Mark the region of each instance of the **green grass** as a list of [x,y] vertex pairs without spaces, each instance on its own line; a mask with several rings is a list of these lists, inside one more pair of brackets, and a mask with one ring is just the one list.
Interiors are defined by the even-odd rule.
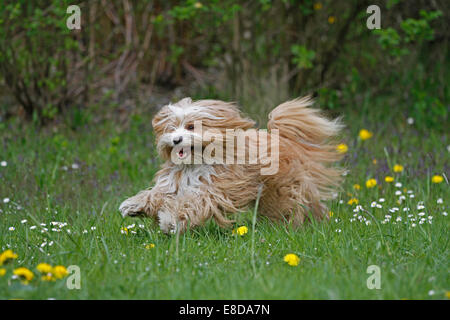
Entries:
[[[342,139],[350,146],[343,164],[350,170],[337,200],[329,203],[334,214],[329,222],[308,224],[296,231],[258,217],[256,228],[252,229],[252,212],[238,216],[236,226],[247,225],[250,231],[244,236],[233,236],[230,229],[221,229],[211,222],[204,227],[189,231],[178,238],[160,233],[156,224],[150,220],[122,218],[117,209],[122,200],[147,187],[159,164],[154,149],[149,116],[133,116],[126,126],[105,122],[80,128],[75,132],[63,127],[49,127],[43,130],[8,122],[0,128],[0,159],[8,162],[7,167],[0,167],[0,199],[9,198],[9,203],[0,202],[0,248],[2,252],[9,248],[18,254],[18,259],[6,265],[6,274],[0,278],[0,299],[113,299],[428,299],[445,299],[450,286],[449,279],[449,217],[442,214],[448,210],[448,183],[432,184],[430,176],[448,171],[448,137],[433,131],[419,132],[407,124],[404,117],[394,112],[386,113],[368,108],[363,112],[357,110],[344,112],[344,121],[349,125]],[[63,266],[78,265],[81,270],[81,290],[67,290],[65,280],[42,282],[35,267],[42,262]],[[379,265],[381,272],[381,290],[369,290],[366,285],[368,265]],[[34,271],[35,277],[27,286],[11,278],[13,269],[21,265]],[[282,259],[288,252],[300,256],[300,264],[294,268],[286,264]],[[375,132],[370,140],[362,142],[356,138],[361,127]],[[354,206],[346,203],[353,196],[365,210],[354,217]],[[419,224],[418,212],[425,212],[425,218],[432,215],[432,223]],[[67,222],[60,232],[52,231],[51,221]],[[377,188],[367,189],[364,182],[375,177],[378,181]],[[120,229],[133,224],[137,234],[122,234]],[[396,162],[405,166],[404,173],[393,173],[391,169]],[[386,175],[393,175],[396,181],[390,184],[383,181]],[[407,197],[398,205],[397,189]],[[383,208],[371,208],[372,201],[378,201]],[[424,210],[417,210],[418,201],[423,201]],[[41,232],[40,223],[46,223],[47,232]],[[388,208],[399,207],[399,212],[389,213]],[[361,184],[361,191],[352,189],[355,183]],[[392,215],[390,222],[384,223],[385,215]],[[152,250],[144,247],[149,243],[156,244]],[[415,198],[409,198],[408,190],[412,190]],[[402,182],[402,188],[394,187],[396,182]],[[371,222],[359,221],[358,216]],[[403,221],[395,221],[399,215]]]

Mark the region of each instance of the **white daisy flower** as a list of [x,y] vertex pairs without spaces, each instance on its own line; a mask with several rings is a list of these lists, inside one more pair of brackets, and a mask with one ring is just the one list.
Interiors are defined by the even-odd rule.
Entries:
[[437,204],[442,204],[443,203],[443,199],[442,198],[438,198],[440,199],[437,199]]
[[402,194],[403,193],[399,190],[395,192],[395,195],[398,196]]
[[8,230],[10,231],[14,231],[15,229],[15,227],[9,227]]
[[30,230],[32,230],[36,229],[36,226],[32,226],[31,225]]
[[398,181],[395,185],[395,187],[400,188],[402,187],[402,184],[399,182]]
[[10,199],[8,198],[4,198],[3,201],[5,204],[9,203],[10,201]]
[[449,214],[447,212],[443,212],[442,215],[447,216]]
[[7,162],[5,161],[1,161],[0,164],[1,167],[6,167],[7,166]]
[[418,213],[419,216],[424,216],[426,214],[423,212]]
[[27,223],[27,219],[24,219],[22,220],[21,221],[22,224]]
[[385,199],[384,198],[380,198],[379,201],[381,203],[385,202]]

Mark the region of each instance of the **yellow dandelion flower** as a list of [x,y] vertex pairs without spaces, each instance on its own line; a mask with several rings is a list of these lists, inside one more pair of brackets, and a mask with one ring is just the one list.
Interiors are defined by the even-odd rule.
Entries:
[[372,162],[375,166],[377,163],[377,159],[373,159]]
[[57,280],[53,277],[52,273],[48,273],[44,275],[41,278],[42,281],[55,281]]
[[432,178],[432,183],[436,183],[437,184],[443,182],[444,178],[442,176],[438,175],[434,175]]
[[320,2],[316,3],[315,3],[313,7],[314,7],[314,10],[321,10],[323,6]]
[[386,176],[385,178],[385,182],[390,183],[394,181],[394,178],[391,176]]
[[0,268],[0,277],[3,277],[6,273],[6,269],[4,268]]
[[333,24],[337,21],[336,20],[335,16],[329,16],[328,18],[328,22],[329,24]]
[[377,185],[377,181],[374,179],[370,179],[366,181],[366,187],[368,188],[372,188],[376,186]]
[[44,274],[47,274],[52,272],[52,266],[46,263],[41,263],[37,265],[36,269],[40,272]]
[[289,264],[291,266],[298,266],[300,259],[297,255],[293,254],[288,254],[286,255],[285,255],[283,260]]
[[0,254],[0,265],[1,267],[4,263],[5,264],[11,260],[16,259],[17,259],[18,255],[14,253],[11,249],[9,249]]
[[450,299],[450,291],[446,291],[445,294],[446,298],[449,299]]
[[358,199],[354,198],[350,199],[347,203],[350,205],[357,204],[359,203]]
[[393,171],[399,173],[397,172],[402,172],[404,169],[405,168],[401,165],[398,164],[394,165],[393,170]]
[[359,138],[364,141],[365,140],[370,139],[373,135],[373,133],[365,129],[361,129],[359,133]]
[[155,248],[155,244],[151,243],[150,244],[146,244],[145,247],[147,249],[151,249]]
[[353,187],[355,190],[360,190],[361,188],[362,187],[358,184],[354,184]]
[[339,144],[336,148],[337,151],[342,154],[346,153],[348,150],[348,146],[346,144],[342,143],[343,144]]
[[248,233],[248,228],[246,226],[242,226],[240,227],[239,227],[232,232],[233,234],[237,234],[241,236],[246,235],[244,234]]
[[68,271],[67,270],[64,266],[60,265],[56,266],[52,269],[52,273],[56,279],[61,279],[68,275]]
[[34,276],[33,272],[26,268],[22,267],[18,268],[13,271],[13,274],[19,277],[22,281],[22,283],[27,284],[34,278]]

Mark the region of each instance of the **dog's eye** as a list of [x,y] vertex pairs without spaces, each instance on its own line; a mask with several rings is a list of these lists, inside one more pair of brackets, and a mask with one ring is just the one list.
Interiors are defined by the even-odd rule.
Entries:
[[194,130],[194,125],[192,124],[188,124],[186,127],[187,130]]

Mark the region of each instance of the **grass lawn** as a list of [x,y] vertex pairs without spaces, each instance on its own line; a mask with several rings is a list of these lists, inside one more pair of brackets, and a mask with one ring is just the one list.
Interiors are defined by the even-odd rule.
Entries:
[[[248,226],[248,233],[242,236],[232,234],[231,230],[218,228],[214,222],[176,237],[162,234],[151,220],[122,218],[117,210],[121,201],[147,186],[158,167],[149,116],[132,116],[126,125],[117,126],[107,121],[81,127],[75,132],[60,125],[39,130],[30,125],[22,126],[11,123],[0,124],[0,161],[7,161],[0,168],[0,252],[10,249],[19,256],[1,267],[5,274],[0,277],[0,299],[310,299],[448,299],[450,287],[449,276],[449,219],[448,215],[449,187],[447,182],[449,159],[448,136],[431,131],[419,131],[402,116],[395,113],[377,113],[376,107],[368,110],[353,110],[344,114],[344,122],[348,123],[342,139],[349,147],[343,163],[349,170],[338,198],[329,205],[333,213],[329,222],[308,224],[295,231],[260,218],[252,228],[252,212],[238,216],[236,226]],[[68,290],[65,279],[44,282],[36,266],[43,262],[62,266],[79,265],[81,273],[81,289]],[[366,272],[369,265],[378,265],[381,273],[381,289],[368,289],[366,282],[370,275]],[[34,272],[34,278],[26,285],[13,278],[13,269],[24,266]],[[301,258],[298,266],[289,266],[282,258],[292,252]],[[358,140],[358,131],[364,128],[373,132],[373,136],[365,141]],[[366,181],[373,178],[378,181],[374,188],[366,188]],[[432,183],[432,175],[444,176],[442,183]],[[403,172],[393,172],[394,164],[402,164]],[[363,209],[347,202],[356,198]],[[385,182],[385,176],[395,177],[393,182]]]

